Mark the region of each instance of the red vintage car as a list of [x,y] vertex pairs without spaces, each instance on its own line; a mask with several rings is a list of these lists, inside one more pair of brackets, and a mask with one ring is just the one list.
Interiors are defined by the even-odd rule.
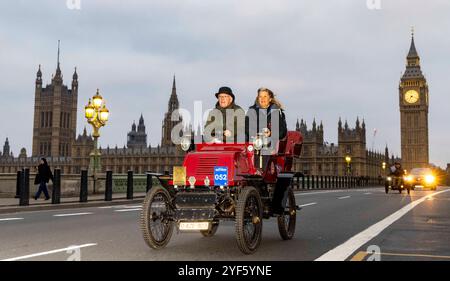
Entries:
[[[277,217],[279,233],[284,240],[292,239],[295,233],[296,215],[298,209],[292,187],[294,174],[292,170],[293,159],[300,156],[303,138],[298,131],[289,131],[285,139],[279,141],[271,154],[263,158],[261,151],[265,149],[267,142],[263,136],[254,137],[252,143],[237,143],[232,144],[222,143],[203,143],[193,146],[190,139],[184,139],[181,145],[184,150],[193,149],[185,155],[183,166],[175,167],[171,176],[157,175],[161,185],[151,188],[145,198],[141,215],[141,227],[144,239],[150,248],[157,249],[165,247],[170,240],[174,227],[183,232],[199,232],[206,237],[214,236],[221,220],[235,220],[236,236],[238,247],[243,253],[248,254],[255,252],[260,244],[263,220],[273,217]],[[282,200],[281,212],[275,215],[273,202],[274,196],[280,196],[280,191]],[[264,170],[260,169],[265,166]]]

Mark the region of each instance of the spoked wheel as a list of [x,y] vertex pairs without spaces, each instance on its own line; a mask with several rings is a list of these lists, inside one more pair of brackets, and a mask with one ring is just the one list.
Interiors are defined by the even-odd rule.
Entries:
[[236,217],[235,228],[238,247],[245,254],[251,254],[256,251],[261,241],[262,236],[262,222],[263,210],[260,195],[254,187],[248,186],[243,188],[238,200],[236,208]]
[[200,233],[205,237],[210,237],[214,236],[217,231],[217,230],[219,226],[219,221],[213,221],[210,229],[208,230],[201,230]]
[[172,235],[174,224],[171,219],[172,213],[172,209],[170,206],[170,195],[168,191],[161,187],[153,187],[147,194],[144,200],[143,207],[141,214],[141,230],[142,230],[144,239],[148,246],[154,249],[161,249],[167,245]]
[[278,217],[278,226],[279,232],[283,240],[288,240],[292,239],[295,233],[296,219],[296,213],[297,213],[294,193],[291,187],[288,187],[288,193],[285,207],[284,214]]

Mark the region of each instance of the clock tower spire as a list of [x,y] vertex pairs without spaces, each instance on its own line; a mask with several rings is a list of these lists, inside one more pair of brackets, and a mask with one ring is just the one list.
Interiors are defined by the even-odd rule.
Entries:
[[420,64],[420,58],[416,49],[414,38],[414,30],[412,30],[410,47],[406,59],[406,68],[401,78],[399,89],[399,100],[401,128],[401,150],[403,167],[408,170],[417,167],[426,167],[429,163],[428,121],[429,96],[428,89],[428,85],[425,77],[422,72]]

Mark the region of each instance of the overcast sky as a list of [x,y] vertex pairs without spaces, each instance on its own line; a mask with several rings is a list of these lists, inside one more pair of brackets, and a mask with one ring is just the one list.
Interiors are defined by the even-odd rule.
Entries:
[[430,143],[430,161],[443,167],[450,161],[450,126],[450,93],[448,86],[450,67],[450,0],[380,0],[381,9],[369,9],[366,0],[331,1],[327,0],[161,0],[155,1],[81,0],[81,9],[69,9],[65,0],[32,1],[4,0],[0,2],[0,143],[8,136],[15,156],[23,146],[31,154],[34,94],[34,84],[38,64],[42,65],[44,84],[49,83],[56,66],[57,40],[61,39],[61,67],[64,77],[64,83],[69,85],[75,65],[79,73],[78,135],[86,124],[82,110],[88,99],[99,87],[111,112],[110,122],[101,131],[100,146],[123,146],[132,123],[143,113],[150,142],[155,147],[161,140],[161,124],[171,90],[172,76],[176,73],[178,96],[182,107],[192,110],[194,101],[201,100],[207,108],[215,103],[214,93],[222,85],[229,85],[237,95],[236,102],[247,109],[260,86],[270,87],[285,105],[289,128],[293,129],[297,118],[305,118],[310,128],[313,118],[324,123],[325,141],[337,143],[337,123],[340,116],[353,127],[357,117],[365,118],[367,130],[367,146],[383,152],[386,142],[393,153],[400,155],[400,133],[398,95],[398,84],[409,47],[411,26],[415,26],[415,42],[430,89],[429,139]]

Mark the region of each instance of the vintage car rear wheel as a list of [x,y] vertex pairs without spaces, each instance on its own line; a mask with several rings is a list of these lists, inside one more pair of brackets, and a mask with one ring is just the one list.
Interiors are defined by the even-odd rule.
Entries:
[[170,195],[168,191],[162,187],[156,186],[151,189],[147,194],[144,200],[143,207],[141,214],[141,228],[144,239],[148,246],[154,249],[159,249],[165,247],[168,243],[172,235],[174,224],[171,219],[172,213],[172,209],[170,205]]
[[292,239],[295,233],[296,221],[296,205],[294,193],[291,187],[288,187],[288,193],[287,198],[286,207],[283,214],[277,218],[278,222],[278,227],[280,235],[283,240],[288,240]]
[[201,230],[200,233],[205,237],[210,237],[214,236],[217,231],[217,230],[219,226],[219,221],[213,221],[211,227],[211,229],[207,230]]
[[236,208],[236,215],[235,228],[238,247],[245,254],[251,254],[255,252],[260,244],[262,236],[262,228],[263,210],[261,198],[259,193],[253,186],[248,186],[243,188],[239,196]]

